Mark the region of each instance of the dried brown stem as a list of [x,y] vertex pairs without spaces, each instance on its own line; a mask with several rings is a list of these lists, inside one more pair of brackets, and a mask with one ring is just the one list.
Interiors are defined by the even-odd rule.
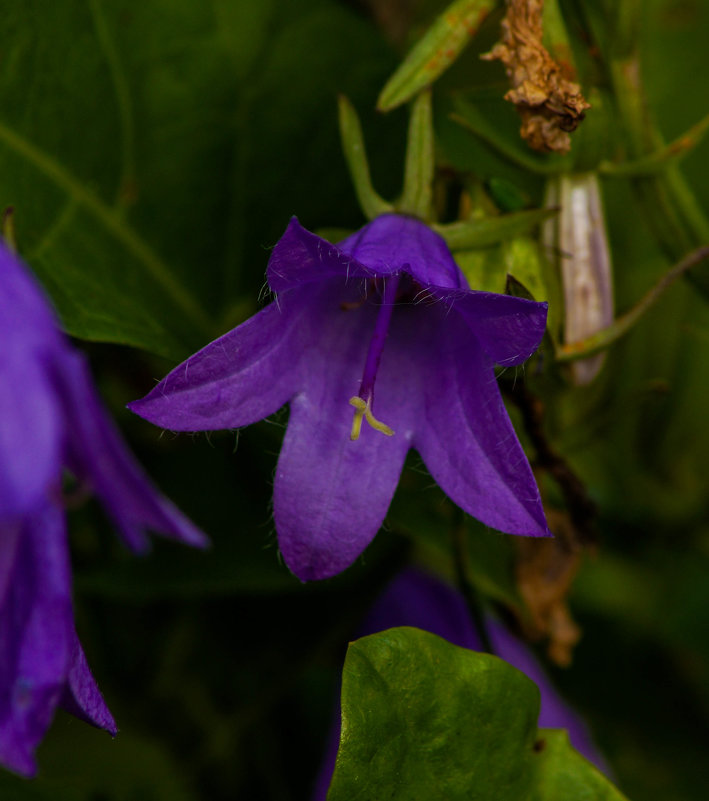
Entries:
[[508,0],[506,15],[502,22],[502,39],[484,58],[490,60],[499,59],[504,63],[512,87],[504,97],[515,105],[522,118],[521,134],[533,149],[540,151],[565,153],[570,150],[570,133],[578,127],[590,105],[583,96],[579,85],[568,78],[562,66],[555,62],[543,44],[543,0]]

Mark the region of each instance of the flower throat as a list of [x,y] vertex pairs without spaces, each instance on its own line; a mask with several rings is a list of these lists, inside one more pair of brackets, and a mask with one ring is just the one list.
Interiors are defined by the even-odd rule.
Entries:
[[354,441],[359,438],[363,419],[374,429],[388,436],[393,436],[395,432],[386,424],[376,419],[372,411],[375,382],[399,288],[400,276],[396,275],[383,279],[384,287],[381,296],[381,303],[367,355],[358,395],[351,397],[349,402],[355,409],[350,438]]

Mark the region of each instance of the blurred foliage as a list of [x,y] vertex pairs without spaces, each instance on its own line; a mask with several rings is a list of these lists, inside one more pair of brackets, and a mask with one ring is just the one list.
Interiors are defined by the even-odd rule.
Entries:
[[[412,455],[384,530],[358,563],[337,579],[304,587],[280,564],[270,512],[272,477],[288,412],[243,431],[196,437],[161,434],[122,410],[180,358],[257,310],[269,251],[294,213],[307,226],[355,228],[362,223],[338,141],[336,94],[345,92],[361,115],[374,183],[386,198],[400,188],[406,114],[375,115],[375,99],[403,55],[445,4],[431,0],[381,4],[340,0],[216,0],[208,4],[179,0],[70,0],[54,5],[28,0],[4,8],[0,52],[0,208],[13,205],[19,248],[50,292],[68,332],[84,340],[103,393],[140,458],[158,483],[213,538],[213,549],[202,555],[159,542],[144,561],[125,555],[93,502],[71,513],[78,629],[94,672],[122,731],[116,740],[60,715],[39,753],[40,778],[32,784],[0,773],[0,799],[86,801],[307,798],[328,730],[345,644],[371,599],[406,558],[418,559],[454,578],[450,541],[456,513]],[[526,386],[543,401],[545,433],[554,449],[580,478],[598,509],[596,553],[585,557],[569,603],[584,632],[571,669],[554,673],[569,699],[587,716],[625,794],[636,799],[704,801],[709,713],[709,417],[709,316],[706,303],[686,281],[678,283],[624,341],[612,347],[600,376],[591,387],[572,388],[548,367],[549,352],[525,367]],[[501,65],[478,60],[496,41],[500,12],[488,16],[475,39],[434,87],[438,160],[447,179],[479,181],[502,212],[540,206],[544,185],[537,158],[519,144],[516,112],[502,100],[506,80]],[[698,0],[650,0],[642,5],[640,47],[649,106],[666,141],[674,139],[707,114],[709,5]],[[628,178],[604,177],[603,190],[615,271],[616,308],[623,312],[670,266]],[[516,543],[465,521],[467,580],[485,600],[524,617],[515,581]],[[589,2],[562,2],[580,69],[597,84],[603,110],[574,144],[573,159],[617,158],[622,126],[612,112],[608,75],[575,20]],[[687,154],[680,169],[702,207],[709,210],[709,141]],[[469,257],[502,292],[498,271],[503,246],[494,245]],[[481,121],[477,135],[450,118],[472,103]],[[550,506],[564,507],[559,488],[546,477],[540,480]],[[516,429],[533,454],[520,414],[511,407]]]

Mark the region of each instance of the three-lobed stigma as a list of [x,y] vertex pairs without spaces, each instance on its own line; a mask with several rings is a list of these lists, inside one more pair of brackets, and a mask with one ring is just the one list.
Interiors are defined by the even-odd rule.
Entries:
[[395,432],[388,426],[375,418],[371,410],[370,404],[358,396],[351,397],[349,402],[355,409],[354,417],[350,437],[352,441],[358,440],[361,430],[363,418],[367,421],[372,428],[388,436],[393,436]]

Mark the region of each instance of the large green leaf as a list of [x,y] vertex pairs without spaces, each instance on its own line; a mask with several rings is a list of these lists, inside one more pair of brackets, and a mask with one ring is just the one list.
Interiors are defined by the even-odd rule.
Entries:
[[[7,9],[0,37],[0,208],[14,206],[19,250],[48,289],[69,333],[86,339],[132,344],[175,359],[183,357],[244,315],[242,292],[255,304],[267,262],[265,248],[273,245],[293,212],[338,224],[352,223],[352,207],[336,132],[336,91],[350,91],[356,102],[370,77],[373,84],[391,68],[391,57],[355,13],[323,0],[296,0],[285,9],[270,0],[200,3],[183,0],[146,0],[138,4],[122,0],[72,0],[53,6],[30,0]],[[321,210],[333,208],[332,186],[348,198],[350,206],[328,220]],[[248,264],[247,288],[241,274]]]
[[[206,292],[196,295],[197,282],[189,279],[190,261],[198,241],[216,197],[206,197],[204,177],[214,170],[214,136],[209,121],[225,88],[220,75],[218,51],[212,48],[210,58],[202,58],[205,16],[198,6],[168,15],[157,0],[139,4],[68,1],[60,6],[27,1],[8,10],[0,37],[0,56],[4,65],[0,78],[0,205],[14,205],[19,247],[51,292],[68,331],[80,337],[138,345],[173,356],[204,338],[211,325],[202,305]],[[194,237],[178,236],[178,231],[194,231]]]
[[381,798],[413,801],[426,799],[512,801],[560,801],[564,799],[591,801],[622,801],[623,797],[599,772],[570,747],[564,732],[537,729],[539,690],[523,673],[496,657],[459,648],[434,635],[412,628],[396,628],[355,641],[349,648],[343,674],[341,743],[328,801]]

